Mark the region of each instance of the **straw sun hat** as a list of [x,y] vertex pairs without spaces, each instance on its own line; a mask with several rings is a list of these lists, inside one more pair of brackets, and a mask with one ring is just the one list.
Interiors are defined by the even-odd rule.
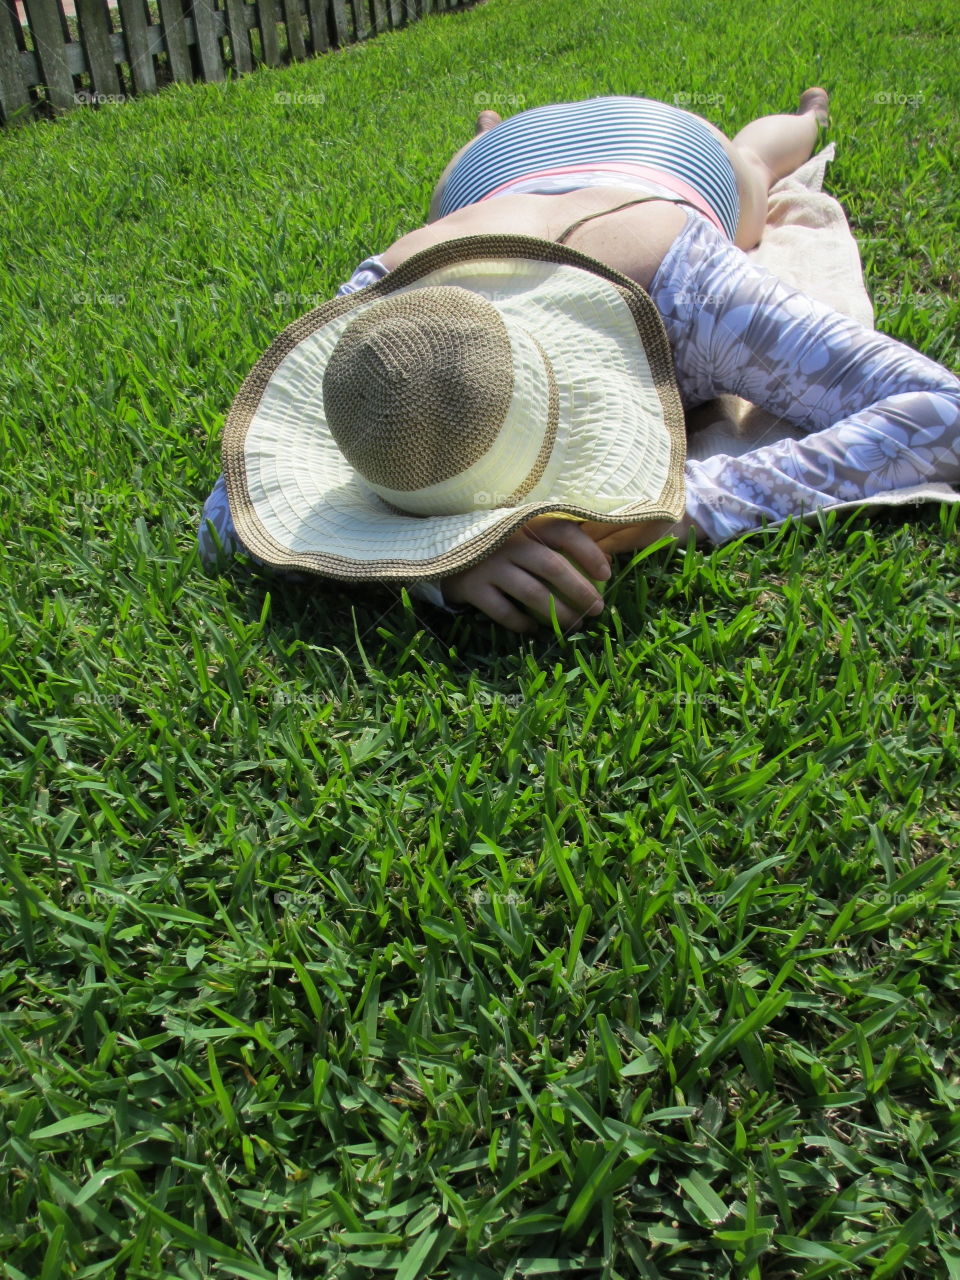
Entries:
[[409,258],[381,281],[316,308],[285,329],[248,374],[231,408],[224,428],[223,459],[230,510],[239,538],[251,553],[273,567],[305,570],[344,581],[439,579],[480,562],[533,516],[550,513],[619,524],[684,516],[685,429],[670,350],[660,316],[644,289],[615,270],[566,246],[527,236],[497,234],[470,236],[432,246]]

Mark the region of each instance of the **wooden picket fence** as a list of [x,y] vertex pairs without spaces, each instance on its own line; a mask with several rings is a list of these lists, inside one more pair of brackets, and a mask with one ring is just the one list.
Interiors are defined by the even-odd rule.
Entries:
[[26,14],[21,22],[14,0],[0,0],[0,122],[7,124],[53,115],[80,105],[120,101],[131,95],[152,92],[172,81],[221,81],[228,74],[249,73],[255,65],[278,66],[289,60],[301,60],[408,24],[427,13],[465,8],[477,0],[252,0],[187,0],[119,0],[113,9],[106,0],[74,0],[76,13],[68,18],[62,0],[21,0]]

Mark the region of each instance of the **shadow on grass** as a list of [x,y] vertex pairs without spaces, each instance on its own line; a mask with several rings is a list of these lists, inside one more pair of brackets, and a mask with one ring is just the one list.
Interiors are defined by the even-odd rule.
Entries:
[[[540,667],[552,658],[575,664],[574,652],[582,647],[592,655],[602,648],[607,634],[618,645],[640,637],[665,611],[681,624],[702,606],[709,612],[735,613],[749,597],[743,596],[741,561],[750,561],[752,552],[766,557],[771,567],[770,585],[775,585],[777,562],[796,553],[814,550],[822,531],[828,538],[841,575],[847,535],[868,526],[880,542],[908,527],[914,530],[919,547],[940,533],[943,520],[956,522],[956,511],[931,502],[905,508],[820,512],[815,522],[789,521],[760,539],[754,533],[715,549],[687,551],[672,543],[644,556],[632,575],[630,558],[620,557],[605,593],[605,612],[559,634],[547,623],[528,635],[512,633],[473,608],[455,616],[414,597],[406,608],[399,586],[373,582],[356,585],[318,577],[300,583],[237,560],[222,572],[236,590],[232,603],[239,616],[252,623],[261,619],[269,597],[268,629],[282,650],[294,642],[336,649],[347,657],[358,681],[369,675],[371,665],[388,678],[399,674],[412,650],[454,679],[459,671],[465,681],[471,674],[502,678],[518,675],[528,655]],[[681,574],[687,553],[695,557],[689,573]],[[724,562],[737,564],[735,570],[724,572]]]

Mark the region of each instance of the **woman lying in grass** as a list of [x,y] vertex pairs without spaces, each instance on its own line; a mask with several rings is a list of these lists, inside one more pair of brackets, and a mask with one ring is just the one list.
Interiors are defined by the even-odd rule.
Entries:
[[[824,90],[808,89],[797,113],[754,120],[731,141],[692,113],[642,99],[615,97],[531,109],[502,122],[493,112],[480,113],[477,136],[450,161],[432,201],[429,222],[363,263],[335,299],[286,329],[247,377],[224,427],[224,473],[205,506],[199,542],[206,565],[238,550],[269,567],[351,581],[399,581],[438,604],[474,606],[511,631],[528,632],[554,606],[565,628],[604,607],[594,582],[610,576],[610,557],[670,535],[716,545],[775,520],[925,481],[960,480],[960,382],[938,364],[787,287],[744,256],[763,234],[769,188],[809,157],[828,110]],[[736,394],[810,433],[743,454],[685,461],[684,412],[723,393]]]

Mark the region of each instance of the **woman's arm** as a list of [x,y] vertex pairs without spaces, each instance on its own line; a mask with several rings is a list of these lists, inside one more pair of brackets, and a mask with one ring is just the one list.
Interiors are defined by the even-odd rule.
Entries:
[[946,369],[893,339],[866,328],[788,286],[767,271],[757,267],[700,218],[692,218],[663,261],[649,289],[671,339],[682,400],[688,409],[724,393],[736,394],[810,433],[802,440],[779,440],[735,458],[725,454],[686,463],[687,515],[714,545],[772,523],[822,507],[868,498],[881,491],[933,481],[960,481],[960,381]]

